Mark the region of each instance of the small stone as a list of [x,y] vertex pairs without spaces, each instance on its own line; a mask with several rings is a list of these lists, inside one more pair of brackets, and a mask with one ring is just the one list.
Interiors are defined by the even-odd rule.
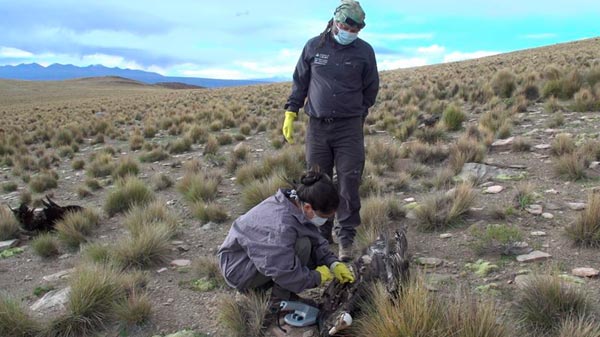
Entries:
[[551,189],[543,191],[548,194],[552,194],[556,195],[560,193],[556,190],[554,189]]
[[439,266],[443,264],[443,260],[442,260],[438,258],[418,258],[417,261],[418,264],[424,266],[431,267],[435,267]]
[[313,337],[314,335],[314,330],[309,330],[307,331],[302,334],[302,337]]
[[551,145],[549,144],[539,144],[534,146],[534,149],[543,150],[551,148]]
[[532,252],[524,255],[520,255],[516,258],[518,262],[533,262],[543,260],[553,257],[549,254],[541,251],[534,251]]
[[43,280],[47,282],[54,282],[59,280],[65,278],[69,277],[72,272],[74,271],[74,268],[73,268],[65,270],[61,271],[60,271],[56,273],[42,277]]
[[586,208],[586,204],[585,203],[573,202],[567,202],[566,205],[572,210],[578,211],[583,210]]
[[171,244],[176,246],[178,245],[182,245],[186,242],[182,241],[174,240],[175,241],[171,241]]
[[216,225],[212,222],[209,222],[205,224],[200,228],[204,230],[209,230],[214,229],[212,228]]
[[405,198],[404,201],[408,203],[410,203],[415,202],[415,198],[411,197],[409,198]]
[[504,189],[504,187],[499,185],[489,186],[485,191],[485,193],[493,194],[497,194],[503,191]]
[[547,232],[539,231],[535,231],[531,232],[532,237],[533,236],[540,237],[548,235],[545,233]]
[[168,268],[164,267],[159,269],[155,272],[159,273],[162,273],[168,270]]
[[0,252],[14,247],[19,243],[19,241],[18,239],[14,239],[14,240],[1,241],[0,244]]
[[543,207],[540,205],[534,204],[527,206],[526,211],[529,212],[530,214],[537,215],[541,215],[543,212]]
[[550,213],[544,212],[546,213],[542,213],[542,217],[546,219],[553,219],[554,217],[554,215]]
[[443,233],[445,234],[440,234],[440,238],[443,239],[447,239],[452,237],[453,235],[449,233]]
[[170,264],[171,266],[178,267],[184,267],[189,266],[191,265],[191,261],[186,259],[180,259],[176,260],[173,260]]
[[499,139],[492,143],[492,148],[499,149],[509,148],[513,143],[515,138],[514,137],[510,137],[506,139]]
[[529,245],[527,242],[520,241],[522,242],[516,242],[511,245],[510,246],[507,250],[507,255],[522,255],[527,254],[533,251],[533,250]]
[[596,269],[592,268],[574,268],[573,270],[572,268],[572,273],[574,276],[583,277],[590,277],[588,278],[596,277],[600,275],[600,271]]
[[590,163],[589,168],[591,169],[595,169],[599,167],[600,167],[600,162],[598,161],[594,161]]

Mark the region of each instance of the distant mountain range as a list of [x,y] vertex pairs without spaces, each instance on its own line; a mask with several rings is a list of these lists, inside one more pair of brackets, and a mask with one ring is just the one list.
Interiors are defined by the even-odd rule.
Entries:
[[278,78],[268,79],[244,80],[212,79],[206,78],[184,77],[170,77],[161,75],[157,73],[138,70],[115,68],[111,68],[100,65],[95,65],[84,67],[79,67],[72,65],[53,64],[47,67],[44,67],[36,63],[27,64],[0,66],[0,78],[8,79],[41,81],[62,80],[90,77],[117,76],[134,80],[149,84],[164,83],[164,82],[175,83],[181,83],[196,86],[211,88],[218,87],[241,86],[285,81],[285,79]]

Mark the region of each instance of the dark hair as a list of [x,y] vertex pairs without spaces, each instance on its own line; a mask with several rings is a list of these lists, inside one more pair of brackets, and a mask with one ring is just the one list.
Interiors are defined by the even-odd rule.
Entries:
[[317,47],[317,48],[321,48],[324,44],[327,38],[327,36],[331,31],[333,24],[333,19],[334,18],[330,19],[325,29],[320,35],[320,41]]
[[319,168],[315,167],[303,174],[299,184],[294,184],[298,197],[299,201],[310,204],[314,210],[316,210],[327,213],[337,210],[339,203],[339,198],[337,190],[330,177],[326,173],[321,173]]

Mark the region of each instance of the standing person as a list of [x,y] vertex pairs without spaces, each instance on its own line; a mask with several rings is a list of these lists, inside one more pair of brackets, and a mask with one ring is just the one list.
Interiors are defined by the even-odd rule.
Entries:
[[[337,211],[337,222],[335,230],[340,243],[339,258],[346,262],[352,258],[352,248],[357,227],[360,223],[360,203],[359,188],[364,167],[365,155],[363,125],[369,109],[375,102],[379,87],[379,78],[373,48],[366,42],[358,37],[358,33],[365,27],[365,14],[358,1],[344,0],[337,8],[323,33],[307,41],[294,71],[292,91],[285,106],[285,118],[282,130],[285,138],[289,143],[293,143],[293,123],[296,119],[299,109],[303,107],[309,118],[306,136],[306,156],[309,167],[317,165],[332,178],[334,165],[339,186],[340,206]],[[333,222],[329,221],[321,230],[323,236],[331,242]]]
[[327,218],[333,215],[339,204],[339,198],[335,187],[330,178],[317,170],[312,170],[302,176],[301,181],[294,189],[279,189],[275,195],[268,198],[235,220],[224,242],[219,248],[218,255],[220,268],[227,283],[242,292],[254,289],[266,290],[272,287],[271,301],[276,302],[280,300],[296,300],[298,292],[321,285],[334,278],[343,283],[354,282],[354,275],[344,263],[339,262],[334,253],[329,250],[329,244],[320,234],[317,227],[323,225]]

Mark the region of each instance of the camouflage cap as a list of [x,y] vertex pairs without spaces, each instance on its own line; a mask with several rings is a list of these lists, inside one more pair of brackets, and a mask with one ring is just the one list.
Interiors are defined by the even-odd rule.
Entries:
[[354,27],[361,29],[366,25],[364,21],[365,19],[365,14],[358,1],[350,0],[342,0],[341,6],[340,4],[336,9],[334,13],[334,21],[342,22]]

